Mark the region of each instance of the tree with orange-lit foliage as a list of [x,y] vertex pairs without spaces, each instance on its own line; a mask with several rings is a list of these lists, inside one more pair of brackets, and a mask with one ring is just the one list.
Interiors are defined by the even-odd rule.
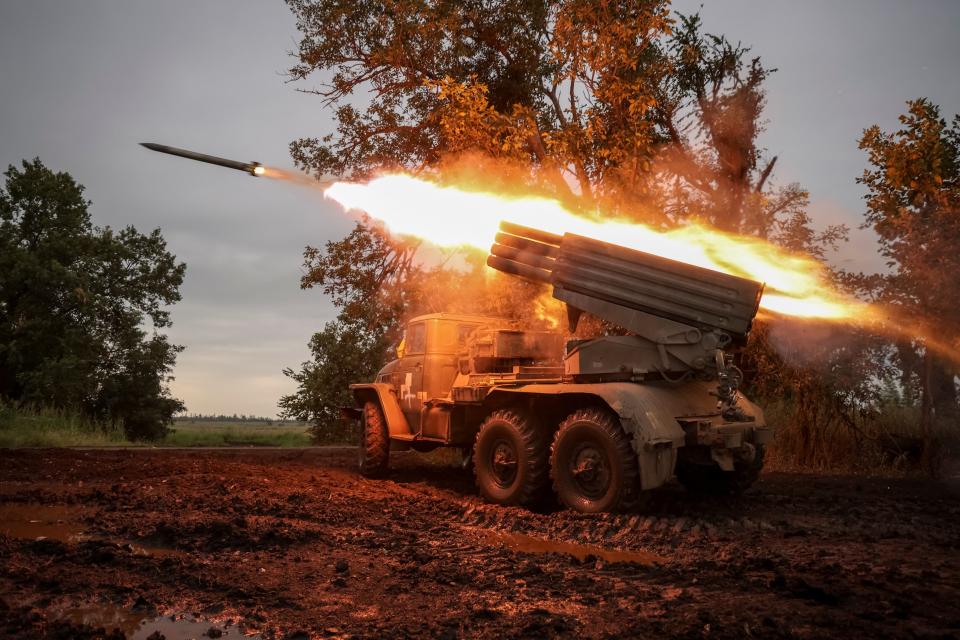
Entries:
[[302,36],[291,78],[303,81],[320,72],[325,81],[312,89],[335,114],[336,131],[321,138],[304,138],[291,143],[292,156],[299,167],[318,176],[331,174],[359,180],[387,168],[426,173],[467,152],[528,166],[527,185],[559,198],[576,210],[629,217],[664,227],[699,219],[720,229],[765,237],[797,249],[819,248],[843,237],[841,227],[815,233],[806,214],[807,193],[795,185],[773,190],[770,179],[777,158],[764,160],[756,139],[762,128],[765,80],[771,72],[747,48],[703,31],[699,16],[670,16],[668,1],[606,2],[562,1],[549,2],[392,0],[388,2],[287,0]]
[[278,404],[283,417],[310,422],[313,435],[319,441],[342,438],[345,434],[339,419],[339,407],[350,404],[348,388],[350,381],[372,378],[385,359],[389,348],[397,341],[401,317],[407,306],[408,289],[391,285],[410,281],[420,270],[412,264],[414,248],[375,229],[359,225],[344,239],[327,243],[324,251],[308,248],[304,256],[304,274],[301,279],[301,288],[320,288],[340,310],[339,317],[313,335],[309,344],[312,359],[302,363],[299,370],[286,368],[283,373],[297,384],[296,392],[281,397]]
[[872,228],[880,238],[881,252],[891,270],[886,274],[858,279],[861,287],[897,311],[897,316],[921,328],[924,335],[897,345],[905,389],[917,389],[920,397],[922,426],[928,463],[931,436],[937,426],[955,426],[960,418],[957,385],[958,366],[929,345],[925,335],[957,347],[960,336],[960,290],[955,279],[960,272],[960,116],[954,116],[951,125],[941,116],[939,108],[926,99],[908,101],[908,112],[900,117],[901,129],[888,134],[875,125],[865,130],[859,146],[868,153],[870,166],[857,181],[867,187],[865,227]]
[[[771,178],[776,158],[766,159],[756,140],[763,127],[764,82],[771,72],[745,47],[703,32],[699,16],[671,16],[667,0],[639,0],[631,2],[469,0],[463,3],[434,0],[287,0],[302,35],[290,77],[300,82],[319,76],[319,85],[302,90],[318,95],[335,116],[336,130],[320,138],[301,138],[290,145],[296,165],[317,177],[332,174],[360,180],[384,170],[401,170],[498,190],[518,188],[556,198],[578,213],[627,217],[663,228],[698,220],[727,231],[759,236],[791,248],[822,254],[823,248],[842,239],[846,230],[838,226],[817,233],[806,213],[807,193],[794,184],[774,189]],[[346,252],[333,252],[338,261],[331,273],[349,283],[354,263]],[[315,363],[328,361],[328,347],[313,348]],[[361,322],[345,305],[337,322]],[[525,286],[514,279],[498,289],[499,294]],[[308,262],[324,253],[308,247]],[[314,404],[330,403],[330,398],[314,398]],[[383,259],[384,270],[396,263]]]

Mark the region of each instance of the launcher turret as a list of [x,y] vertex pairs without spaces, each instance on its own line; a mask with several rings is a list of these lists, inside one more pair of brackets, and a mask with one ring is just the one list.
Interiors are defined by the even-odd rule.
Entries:
[[657,379],[678,382],[694,377],[718,379],[717,395],[726,414],[735,416],[736,389],[742,377],[724,350],[744,344],[759,306],[763,285],[757,282],[605,242],[571,234],[559,235],[503,222],[486,264],[500,271],[552,286],[553,296],[566,304],[571,332],[575,330],[584,311],[626,330],[632,335],[607,337],[569,342],[565,362],[565,377],[576,382],[646,381]]

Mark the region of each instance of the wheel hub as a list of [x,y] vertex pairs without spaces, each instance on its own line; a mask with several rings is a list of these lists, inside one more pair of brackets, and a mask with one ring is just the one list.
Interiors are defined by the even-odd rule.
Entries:
[[576,485],[583,494],[592,498],[600,497],[606,493],[610,483],[610,469],[604,454],[592,444],[585,443],[579,446],[572,457],[570,471]]
[[491,467],[496,484],[503,488],[511,486],[516,477],[517,469],[517,456],[516,452],[511,444],[504,440],[498,440],[491,449]]

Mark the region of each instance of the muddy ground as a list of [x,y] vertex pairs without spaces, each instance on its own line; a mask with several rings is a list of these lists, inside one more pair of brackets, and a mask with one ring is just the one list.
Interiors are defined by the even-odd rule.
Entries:
[[960,637],[960,497],[941,485],[923,481],[770,473],[740,499],[700,499],[673,485],[659,491],[643,513],[588,517],[554,509],[538,512],[484,505],[475,494],[468,472],[438,466],[414,454],[396,455],[388,478],[372,482],[356,475],[354,452],[337,448],[288,451],[0,451],[0,637],[178,637],[257,634],[264,638],[351,637],[598,637],[774,638],[859,637]]

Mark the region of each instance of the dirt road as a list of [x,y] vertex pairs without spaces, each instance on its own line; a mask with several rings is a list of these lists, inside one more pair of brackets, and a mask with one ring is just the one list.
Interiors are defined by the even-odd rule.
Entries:
[[960,498],[938,485],[916,481],[768,474],[742,498],[717,501],[691,496],[675,485],[660,491],[642,514],[583,516],[563,511],[534,512],[482,504],[466,471],[434,466],[413,454],[394,456],[392,473],[384,480],[370,481],[356,475],[352,450],[282,451],[0,451],[0,637],[137,637],[238,637],[254,633],[266,638],[349,637],[685,637],[689,638],[950,637],[960,636]]

